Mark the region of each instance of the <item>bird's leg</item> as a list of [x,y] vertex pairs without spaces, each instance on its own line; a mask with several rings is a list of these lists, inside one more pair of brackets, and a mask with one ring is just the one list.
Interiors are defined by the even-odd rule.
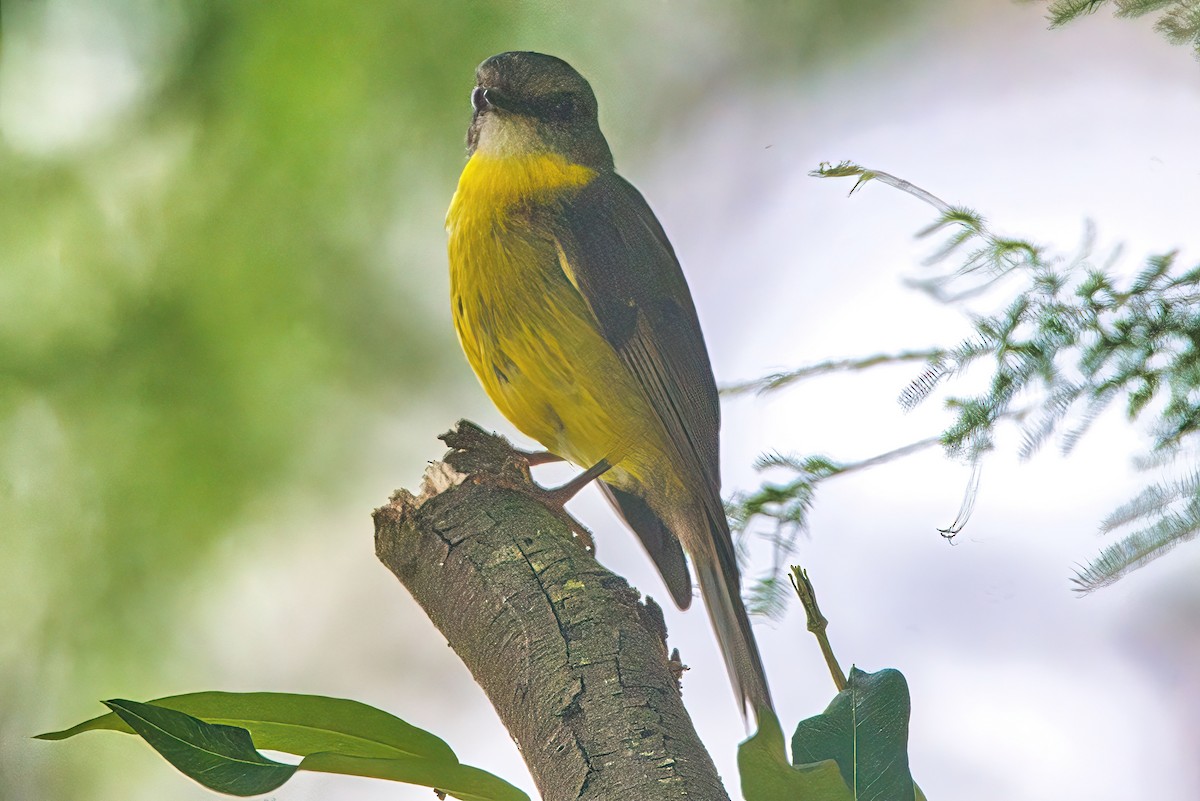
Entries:
[[559,487],[544,488],[531,480],[529,465],[561,461],[562,457],[544,451],[528,452],[515,448],[502,437],[485,432],[476,425],[464,419],[453,430],[439,437],[452,449],[444,459],[453,470],[469,475],[472,481],[505,487],[522,493],[539,503],[564,523],[590,553],[595,553],[594,543],[589,531],[565,510],[565,505],[584,486],[611,468],[609,460],[603,460]]
[[563,457],[559,456],[548,451],[525,451],[521,449],[514,448],[514,452],[523,457],[530,466],[552,463],[556,462],[565,461]]
[[602,460],[562,485],[552,488],[539,487],[544,494],[547,501],[562,506],[572,499],[583,487],[595,480],[612,468],[607,459]]
[[565,510],[565,506],[581,489],[611,469],[611,465],[605,458],[586,470],[560,486],[548,488],[533,482],[528,494],[566,523],[589,553],[595,554],[595,545],[590,531]]

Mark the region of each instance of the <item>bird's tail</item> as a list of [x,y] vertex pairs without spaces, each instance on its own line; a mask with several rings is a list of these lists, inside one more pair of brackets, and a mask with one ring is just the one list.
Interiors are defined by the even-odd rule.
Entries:
[[[702,597],[715,631],[728,672],[745,716],[747,705],[757,721],[763,710],[774,711],[762,662],[740,592],[736,565],[722,565],[723,560],[710,558],[697,554],[694,561]],[[717,536],[730,537],[726,526],[724,532],[713,532]]]

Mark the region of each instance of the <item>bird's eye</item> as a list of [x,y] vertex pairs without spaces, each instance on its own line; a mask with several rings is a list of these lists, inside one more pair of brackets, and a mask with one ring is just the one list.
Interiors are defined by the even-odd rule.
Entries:
[[550,108],[550,115],[553,119],[560,120],[567,120],[574,116],[576,111],[576,104],[574,98],[568,96],[557,100]]

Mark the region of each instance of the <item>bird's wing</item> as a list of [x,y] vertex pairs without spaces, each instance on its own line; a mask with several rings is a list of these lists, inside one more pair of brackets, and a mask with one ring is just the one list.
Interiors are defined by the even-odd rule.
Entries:
[[[651,515],[658,528],[646,526],[644,531],[626,515],[678,600],[679,595],[667,571],[679,558],[678,535],[688,534],[687,546],[697,571],[700,587],[737,695],[757,715],[772,706],[761,660],[740,595],[736,556],[720,496],[719,453],[719,399],[698,319],[683,273],[661,225],[637,190],[614,173],[602,173],[564,206],[558,240],[561,267],[587,303],[603,335],[644,392],[676,451],[674,467],[680,471],[703,515],[681,531],[667,532],[660,520]],[[615,498],[624,513],[625,505],[619,495]],[[671,547],[656,547],[656,542],[669,543]]]
[[556,232],[565,272],[587,302],[603,335],[646,394],[680,458],[679,467],[715,526],[723,530],[723,536],[716,536],[716,557],[724,572],[737,582],[736,560],[720,497],[719,450],[720,409],[717,390],[695,308],[680,265],[661,225],[638,191],[617,174],[605,171],[564,205],[561,230]]
[[686,610],[692,602],[692,586],[690,572],[680,543],[676,536],[654,512],[643,498],[603,482],[598,481],[600,490],[639,539],[654,562],[677,607]]

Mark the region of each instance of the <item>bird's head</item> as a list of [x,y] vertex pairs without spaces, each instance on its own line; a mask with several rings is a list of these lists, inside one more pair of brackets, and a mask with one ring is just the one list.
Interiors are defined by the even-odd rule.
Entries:
[[611,153],[598,125],[596,99],[588,82],[569,64],[555,57],[532,52],[513,51],[499,54],[484,61],[478,68],[472,98],[474,114],[467,138],[468,153],[482,152],[502,158],[542,153],[557,153],[572,163],[598,169],[612,169]]

